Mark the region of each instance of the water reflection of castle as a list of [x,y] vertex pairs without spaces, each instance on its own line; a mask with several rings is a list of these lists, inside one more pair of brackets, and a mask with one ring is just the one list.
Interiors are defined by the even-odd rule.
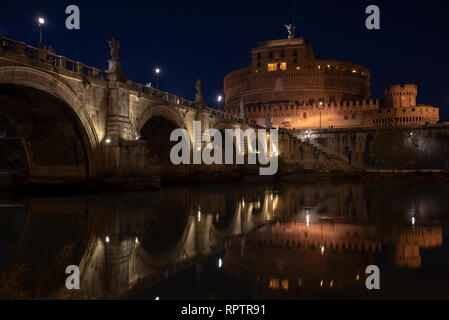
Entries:
[[253,282],[255,299],[272,298],[305,298],[313,296],[319,290],[336,288],[360,287],[363,283],[361,276],[368,265],[374,264],[374,254],[382,252],[383,245],[396,248],[391,258],[397,267],[419,268],[421,264],[420,249],[437,247],[442,245],[442,231],[440,227],[404,227],[393,233],[384,233],[373,226],[364,226],[341,222],[324,223],[296,222],[264,226],[248,236],[248,241],[232,247],[226,251],[225,264],[225,270],[231,275],[241,280],[249,279]]
[[[261,185],[246,185],[225,187],[186,189],[171,189],[152,196],[135,194],[112,197],[77,198],[73,199],[33,198],[26,201],[26,218],[17,241],[14,256],[20,254],[36,265],[45,254],[50,254],[45,260],[52,261],[56,253],[69,243],[77,243],[79,254],[73,263],[81,266],[82,278],[82,297],[95,298],[125,297],[131,293],[169,278],[189,267],[195,267],[198,287],[204,281],[203,274],[204,262],[210,256],[225,249],[224,269],[227,274],[242,281],[248,281],[255,287],[255,297],[303,297],[320,288],[343,288],[357,285],[366,266],[371,264],[376,254],[387,255],[396,267],[418,268],[421,264],[420,249],[442,246],[442,229],[436,224],[431,227],[423,227],[421,223],[435,220],[439,213],[448,210],[442,186],[438,186],[440,194],[428,187],[418,195],[405,193],[404,186],[383,186],[379,190],[363,185],[346,184],[314,185],[286,185],[276,189]],[[57,297],[70,297],[71,293],[62,288]],[[384,195],[394,195],[396,205],[385,200]],[[403,188],[400,195],[395,188]],[[427,204],[432,200],[432,210]],[[394,220],[387,220],[396,213]]]

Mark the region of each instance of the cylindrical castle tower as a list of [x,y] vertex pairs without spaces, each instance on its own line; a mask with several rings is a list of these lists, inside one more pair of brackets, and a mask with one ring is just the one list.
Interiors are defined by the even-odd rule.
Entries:
[[416,106],[417,86],[412,84],[407,84],[403,85],[395,85],[385,88],[385,99],[384,103],[386,108],[403,108],[412,107]]
[[224,78],[224,90],[226,102],[226,110],[231,113],[238,114],[240,102],[243,97],[245,106],[252,105],[262,105],[275,102],[297,102],[301,104],[312,104],[321,102],[325,103],[369,98],[371,94],[370,85],[370,71],[365,67],[354,63],[330,60],[316,60],[311,42],[299,37],[290,39],[273,40],[258,43],[258,47],[251,51],[252,62],[250,66],[230,73]]

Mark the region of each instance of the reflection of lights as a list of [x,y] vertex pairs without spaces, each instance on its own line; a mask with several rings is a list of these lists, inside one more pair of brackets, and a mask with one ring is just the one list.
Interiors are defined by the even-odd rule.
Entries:
[[415,225],[415,217],[412,217],[411,220],[411,224],[414,225]]
[[320,285],[320,287],[323,287],[324,282],[325,281],[321,280]]
[[202,221],[201,220],[201,212],[199,207],[197,215],[198,222]]
[[323,255],[325,250],[325,246],[323,244],[320,249],[321,249],[321,254]]
[[332,288],[334,283],[332,279],[330,282],[330,287]]
[[356,278],[357,281],[360,280],[360,275],[358,274],[357,273]]
[[310,214],[306,214],[306,226],[309,227],[310,225]]
[[245,201],[243,197],[242,203],[242,207],[245,208]]
[[135,241],[135,243],[138,244],[139,242],[138,238],[136,236]]
[[218,263],[218,268],[221,268],[223,264],[222,260],[223,259],[219,258]]
[[109,235],[108,237],[107,235],[105,239],[106,243],[109,243],[110,241]]

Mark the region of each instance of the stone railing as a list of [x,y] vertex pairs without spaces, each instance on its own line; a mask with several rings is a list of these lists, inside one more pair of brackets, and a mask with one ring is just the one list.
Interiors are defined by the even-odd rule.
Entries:
[[171,94],[139,83],[134,82],[130,80],[127,80],[128,89],[138,92],[149,98],[154,97],[158,98],[167,102],[171,104],[176,105],[187,107],[192,106],[193,102],[189,100]]
[[97,68],[91,67],[76,61],[71,60],[65,57],[57,55],[46,49],[41,49],[29,46],[24,43],[8,39],[4,37],[0,36],[0,55],[4,52],[12,53],[10,57],[17,56],[17,60],[21,61],[29,58],[30,62],[35,61],[42,63],[54,68],[59,72],[64,73],[67,71],[77,74],[86,76],[100,80],[105,80],[105,73]]

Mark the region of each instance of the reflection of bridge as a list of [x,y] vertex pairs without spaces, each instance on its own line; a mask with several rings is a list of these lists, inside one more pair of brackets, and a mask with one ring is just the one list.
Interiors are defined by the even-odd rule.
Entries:
[[[47,50],[34,48],[21,43],[0,37],[0,92],[1,112],[9,119],[20,136],[28,162],[30,176],[36,181],[49,179],[56,180],[83,180],[102,176],[155,174],[148,164],[152,155],[158,155],[169,142],[169,129],[186,128],[193,138],[193,120],[201,121],[203,130],[210,128],[222,129],[249,128],[248,124],[243,123],[233,116],[207,107],[202,100],[194,102],[128,80],[119,70],[104,72],[55,54]],[[284,133],[280,135],[280,151],[288,162],[300,164],[305,167],[322,166],[328,165],[333,167],[344,164]]]
[[[243,281],[259,280],[258,286],[271,292],[268,283],[274,278],[272,286],[281,288],[282,280],[289,289],[289,295],[308,286],[317,289],[323,279],[323,288],[336,287],[353,286],[357,274],[364,274],[364,268],[373,261],[374,255],[383,255],[398,267],[416,268],[426,261],[421,249],[441,247],[443,229],[436,223],[429,227],[420,224],[438,220],[440,210],[446,210],[444,192],[436,196],[432,188],[412,200],[402,201],[401,195],[394,192],[396,187],[383,186],[383,191],[396,199],[398,206],[382,198],[368,198],[379,200],[385,207],[378,208],[384,218],[390,217],[392,212],[398,212],[399,221],[376,221],[377,201],[366,201],[363,197],[375,191],[366,185],[348,184],[291,185],[271,190],[262,185],[243,185],[225,185],[189,188],[172,188],[152,193],[133,193],[62,198],[28,198],[13,207],[24,212],[23,227],[15,239],[19,239],[10,257],[25,257],[34,274],[51,269],[51,264],[67,244],[77,243],[77,252],[71,263],[81,266],[82,275],[81,292],[71,292],[61,289],[55,297],[112,298],[131,294],[169,277],[189,266],[194,266],[200,283],[204,263],[209,256],[225,248],[224,271]],[[15,221],[2,220],[2,226],[17,226],[22,224]],[[415,220],[410,220],[410,212],[414,213]],[[1,205],[9,211],[11,205]],[[7,237],[7,243],[16,243]]]
[[[236,203],[235,212],[230,216],[230,220],[222,228],[218,227],[218,220],[224,218],[217,215],[215,210],[209,212],[196,208],[191,208],[182,234],[174,245],[161,252],[150,252],[146,246],[145,241],[138,236],[125,235],[114,233],[118,230],[122,229],[124,225],[109,224],[106,230],[91,239],[81,260],[80,265],[82,275],[81,286],[83,294],[91,299],[96,298],[127,296],[134,292],[142,289],[167,278],[189,266],[195,265],[197,280],[197,285],[201,285],[203,262],[205,258],[222,250],[227,246],[241,239],[252,230],[278,217],[278,208],[270,193],[266,192],[261,201],[249,201],[241,200]],[[71,293],[63,289],[60,295],[64,297]],[[145,232],[137,231],[140,235]],[[118,223],[119,219],[113,219]]]

